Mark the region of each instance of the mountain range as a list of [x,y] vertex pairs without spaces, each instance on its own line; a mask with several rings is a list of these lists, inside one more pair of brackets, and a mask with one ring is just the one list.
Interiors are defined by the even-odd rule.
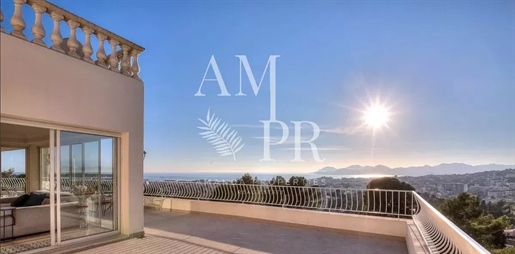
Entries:
[[391,168],[383,165],[369,166],[353,165],[345,168],[325,167],[314,172],[312,174],[325,175],[362,175],[367,174],[388,175],[411,176],[434,175],[457,174],[464,174],[495,170],[502,170],[515,167],[514,165],[489,164],[483,165],[470,165],[462,163],[443,163],[435,166],[428,166],[430,165],[421,166],[403,167]]

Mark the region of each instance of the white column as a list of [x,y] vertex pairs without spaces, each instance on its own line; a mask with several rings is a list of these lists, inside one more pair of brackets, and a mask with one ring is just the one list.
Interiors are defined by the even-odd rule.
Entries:
[[129,76],[131,76],[131,73],[129,51],[132,48],[126,45],[122,45],[123,55],[121,63],[121,70],[122,74]]
[[103,34],[100,33],[96,34],[96,35],[99,41],[99,46],[96,54],[97,58],[96,64],[99,66],[106,68],[107,68],[107,66],[106,62],[107,56],[104,49],[104,42],[107,38],[107,36]]
[[109,69],[116,72],[119,72],[118,63],[119,62],[118,59],[117,55],[116,46],[120,43],[117,41],[112,39],[108,41],[111,45],[111,54],[109,60]]
[[61,15],[54,12],[51,12],[51,16],[53,20],[53,31],[51,35],[51,39],[53,43],[52,47],[51,45],[51,49],[52,49],[59,52],[64,53],[64,51],[61,46],[63,39],[61,35],[60,28],[60,21],[64,19],[65,18]]
[[13,30],[11,33],[11,35],[18,37],[18,38],[26,40],[27,39],[23,32],[26,26],[23,18],[22,11],[22,7],[26,2],[26,0],[14,0],[15,10],[14,8],[14,13],[10,21],[11,21],[11,25],[13,26]]
[[68,55],[78,58],[80,58],[81,57],[77,54],[77,50],[79,46],[79,44],[76,38],[76,28],[79,27],[80,24],[76,21],[72,20],[68,20],[68,22],[67,22],[70,27],[70,37],[68,38],[67,45],[69,49]]
[[36,18],[34,24],[32,28],[32,32],[34,36],[34,38],[32,42],[42,46],[46,47],[46,45],[43,39],[45,35],[45,31],[42,22],[42,15],[46,10],[46,8],[38,5],[36,4],[32,4],[32,8],[34,9]]
[[139,51],[134,49],[134,50],[131,51],[131,55],[133,59],[131,69],[132,73],[132,77],[136,78],[137,79],[141,80],[141,79],[138,74],[139,74],[140,70],[139,64],[138,61],[138,57],[140,52]]
[[82,46],[82,50],[84,54],[83,60],[88,61],[86,62],[94,63],[94,62],[91,57],[93,51],[90,40],[91,35],[94,31],[94,30],[88,27],[84,27],[83,30],[85,34],[85,42],[83,48]]

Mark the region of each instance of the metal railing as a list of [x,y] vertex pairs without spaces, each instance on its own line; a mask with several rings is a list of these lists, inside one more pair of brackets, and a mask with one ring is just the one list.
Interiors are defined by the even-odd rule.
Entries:
[[[483,254],[489,252],[483,247],[449,220],[414,191],[333,188],[325,187],[312,187],[280,185],[254,185],[223,183],[193,182],[163,181],[144,181],[144,196],[181,198],[221,202],[233,202],[301,209],[369,215],[375,215],[402,218],[412,218],[414,223],[422,235],[427,247],[427,251],[431,253]],[[2,193],[9,192],[24,192],[26,183],[24,178],[2,178],[0,182]],[[112,179],[101,179],[101,190],[107,192],[112,191],[113,185]],[[60,188],[64,191],[69,191],[72,185],[77,183],[63,177]],[[90,186],[98,186],[98,178],[82,180],[81,183]]]
[[25,178],[1,178],[0,184],[1,196],[15,196],[23,194],[25,191],[26,186],[26,182]]
[[183,182],[171,181],[145,181],[144,186],[144,196],[170,197],[214,201],[233,202],[284,207],[317,210],[322,211],[367,214],[375,214],[396,217],[410,217],[415,213],[417,205],[411,191],[385,190],[350,189],[278,185],[254,185],[222,183]]
[[412,216],[414,222],[427,244],[430,253],[468,254],[484,254],[491,253],[469,236],[421,197],[416,192],[412,192],[420,209],[416,214]]
[[483,247],[449,220],[414,191],[357,189],[346,189],[322,187],[309,187],[266,185],[253,185],[220,183],[161,181],[145,181],[144,186],[144,196],[151,196],[181,198],[214,201],[232,202],[287,207],[287,208],[308,209],[332,212],[366,214],[404,218],[412,218],[427,246],[426,250],[430,253],[485,254],[489,252]]
[[[26,178],[1,178],[0,181],[1,196],[17,196],[21,195],[25,193],[26,187]],[[67,178],[61,178],[61,191],[67,192],[71,192],[72,186],[78,184],[85,185],[89,187],[98,188],[98,178],[93,178],[74,180]],[[100,183],[100,188],[103,193],[108,193],[113,191],[113,180],[109,179],[102,179]],[[48,184],[45,184],[45,181],[42,181],[42,185],[49,186],[49,180],[47,180]]]

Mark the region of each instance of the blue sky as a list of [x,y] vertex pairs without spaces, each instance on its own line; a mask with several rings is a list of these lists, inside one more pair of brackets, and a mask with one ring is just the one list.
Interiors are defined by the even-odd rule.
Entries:
[[[145,83],[145,148],[148,153],[145,162],[145,172],[243,171],[250,172],[309,172],[327,166],[343,167],[355,164],[396,166],[431,165],[447,162],[515,164],[515,3],[510,1],[479,1],[445,3],[440,1],[408,2],[305,1],[301,2],[159,1],[62,1],[52,2],[145,47],[146,51],[140,56],[141,76]],[[263,130],[259,121],[269,119],[268,72],[258,96],[254,96],[247,77],[243,76],[243,91],[249,95],[245,97],[234,96],[239,90],[239,60],[234,55],[246,55],[258,82],[270,55],[281,55],[277,60],[277,118],[290,126],[290,138],[284,144],[272,147],[271,156],[276,162],[263,162]],[[208,109],[237,130],[245,145],[234,162],[232,156],[220,157],[211,145],[199,136],[200,118],[204,120]],[[303,162],[294,162],[292,121],[313,121],[323,130],[315,142],[324,162],[315,162],[309,150],[302,150]],[[392,114],[388,129],[384,128],[373,137],[370,131],[349,132],[360,125],[360,112],[372,97],[391,107]],[[206,97],[195,97],[211,57],[215,57],[230,96],[216,96],[220,91],[216,82],[205,82],[202,91]],[[1,0],[7,21],[12,10],[10,1]],[[47,14],[44,20],[47,34],[51,33],[51,21]],[[302,138],[309,139],[313,132],[303,128]],[[26,34],[30,34],[31,21],[28,17]],[[62,24],[63,35],[67,35],[68,25]],[[274,129],[271,136],[281,136],[280,130]],[[206,78],[215,77],[211,68]],[[34,13],[25,6],[24,13]]]

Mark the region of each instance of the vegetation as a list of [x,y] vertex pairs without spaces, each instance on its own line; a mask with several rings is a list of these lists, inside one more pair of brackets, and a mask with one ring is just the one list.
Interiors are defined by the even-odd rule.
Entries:
[[366,187],[368,191],[364,196],[364,201],[367,206],[369,211],[379,212],[383,213],[402,214],[410,215],[414,205],[413,195],[409,192],[399,192],[377,191],[375,190],[389,190],[412,191],[416,189],[408,183],[399,181],[397,178],[391,177],[384,177],[371,180]]
[[9,168],[8,170],[4,171],[1,172],[1,177],[3,178],[7,178],[11,177],[14,173],[14,168]]
[[506,215],[496,214],[501,216],[496,217],[492,214],[482,208],[479,198],[466,193],[461,193],[456,197],[445,201],[440,207],[440,211],[455,224],[468,234],[478,242],[487,248],[494,249],[504,248],[506,243],[506,238],[503,231],[512,224],[510,218]]
[[495,249],[491,250],[491,253],[494,254],[515,254],[515,247],[506,247],[508,248],[499,249]]
[[1,178],[24,178],[27,176],[24,174],[19,174],[17,175],[13,173],[15,172],[14,168],[9,168],[8,170],[2,171],[1,172]]

